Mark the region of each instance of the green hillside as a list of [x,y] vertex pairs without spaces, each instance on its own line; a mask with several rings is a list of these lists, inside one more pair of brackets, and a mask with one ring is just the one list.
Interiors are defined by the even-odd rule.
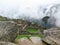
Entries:
[[0,21],[7,21],[10,20],[6,17],[4,17],[0,16]]

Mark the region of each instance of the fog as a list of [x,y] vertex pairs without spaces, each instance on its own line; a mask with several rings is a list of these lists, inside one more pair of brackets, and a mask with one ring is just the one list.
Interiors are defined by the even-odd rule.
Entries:
[[[54,0],[52,1],[52,0],[0,0],[0,14],[1,16],[7,17],[12,19],[17,19],[18,17],[19,19],[21,18],[22,20],[25,17],[28,19],[28,17],[31,18],[33,20],[33,19],[37,19],[39,20],[42,19],[43,17],[45,17],[45,16],[54,17],[56,19],[56,22],[55,22],[56,26],[60,26],[60,15],[59,15],[60,14],[60,11],[59,10],[60,10],[60,7],[59,6],[60,6],[59,2],[60,3],[60,0]],[[52,19],[51,18],[49,19],[50,21],[48,21],[50,23],[51,22],[51,24],[54,24],[51,22]],[[50,19],[51,19],[51,20]]]

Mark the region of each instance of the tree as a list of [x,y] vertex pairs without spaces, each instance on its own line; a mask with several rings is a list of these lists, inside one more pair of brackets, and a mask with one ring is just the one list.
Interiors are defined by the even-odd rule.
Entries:
[[47,27],[46,26],[48,22],[48,19],[51,17],[48,16],[46,16],[42,18],[42,20],[45,24],[45,30]]

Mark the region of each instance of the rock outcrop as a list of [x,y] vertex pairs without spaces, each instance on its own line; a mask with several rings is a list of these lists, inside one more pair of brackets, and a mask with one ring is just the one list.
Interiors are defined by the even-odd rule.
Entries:
[[16,44],[9,42],[0,42],[0,45],[16,45]]
[[58,29],[56,27],[53,31],[53,29],[46,30],[44,31],[45,37],[44,36],[43,41],[47,42],[48,44],[55,45],[60,45],[60,30],[56,30]]
[[40,37],[30,37],[30,39],[29,39],[25,37],[24,38],[18,39],[18,45],[45,45],[47,44],[43,43]]
[[43,45],[42,41],[40,37],[30,37],[30,39],[33,43],[35,45]]
[[0,41],[14,41],[14,40],[18,34],[18,26],[13,23],[15,22],[11,21],[0,21]]

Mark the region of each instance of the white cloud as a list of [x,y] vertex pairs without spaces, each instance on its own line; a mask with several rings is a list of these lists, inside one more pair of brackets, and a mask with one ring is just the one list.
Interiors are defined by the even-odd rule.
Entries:
[[[41,9],[46,8],[44,7],[50,5],[60,3],[60,0],[0,0],[0,14],[1,16],[5,16],[11,18],[18,18],[18,16],[29,16],[35,18],[41,18],[45,16],[47,16],[41,12],[44,11]],[[55,14],[57,16],[55,16],[57,20],[57,21],[56,23],[59,27],[60,23],[60,15],[59,17],[60,12],[59,12]],[[47,11],[48,13],[49,10],[49,6]],[[57,15],[58,13],[58,17]],[[57,23],[58,23],[59,24],[57,24]]]
[[[38,18],[39,17],[37,13],[39,7],[42,6],[54,3],[59,3],[60,1],[58,0],[52,0],[54,1],[50,0],[0,0],[0,11],[1,9],[0,13],[3,12],[2,15],[4,16],[8,16],[7,13],[11,10],[12,11],[13,8],[13,10],[17,9],[19,12],[19,14],[27,14],[27,16],[36,17]],[[19,15],[17,13],[16,16],[15,15],[12,17],[15,17]],[[9,15],[10,15],[10,14],[9,13]],[[10,13],[11,13],[11,12],[10,12]]]

